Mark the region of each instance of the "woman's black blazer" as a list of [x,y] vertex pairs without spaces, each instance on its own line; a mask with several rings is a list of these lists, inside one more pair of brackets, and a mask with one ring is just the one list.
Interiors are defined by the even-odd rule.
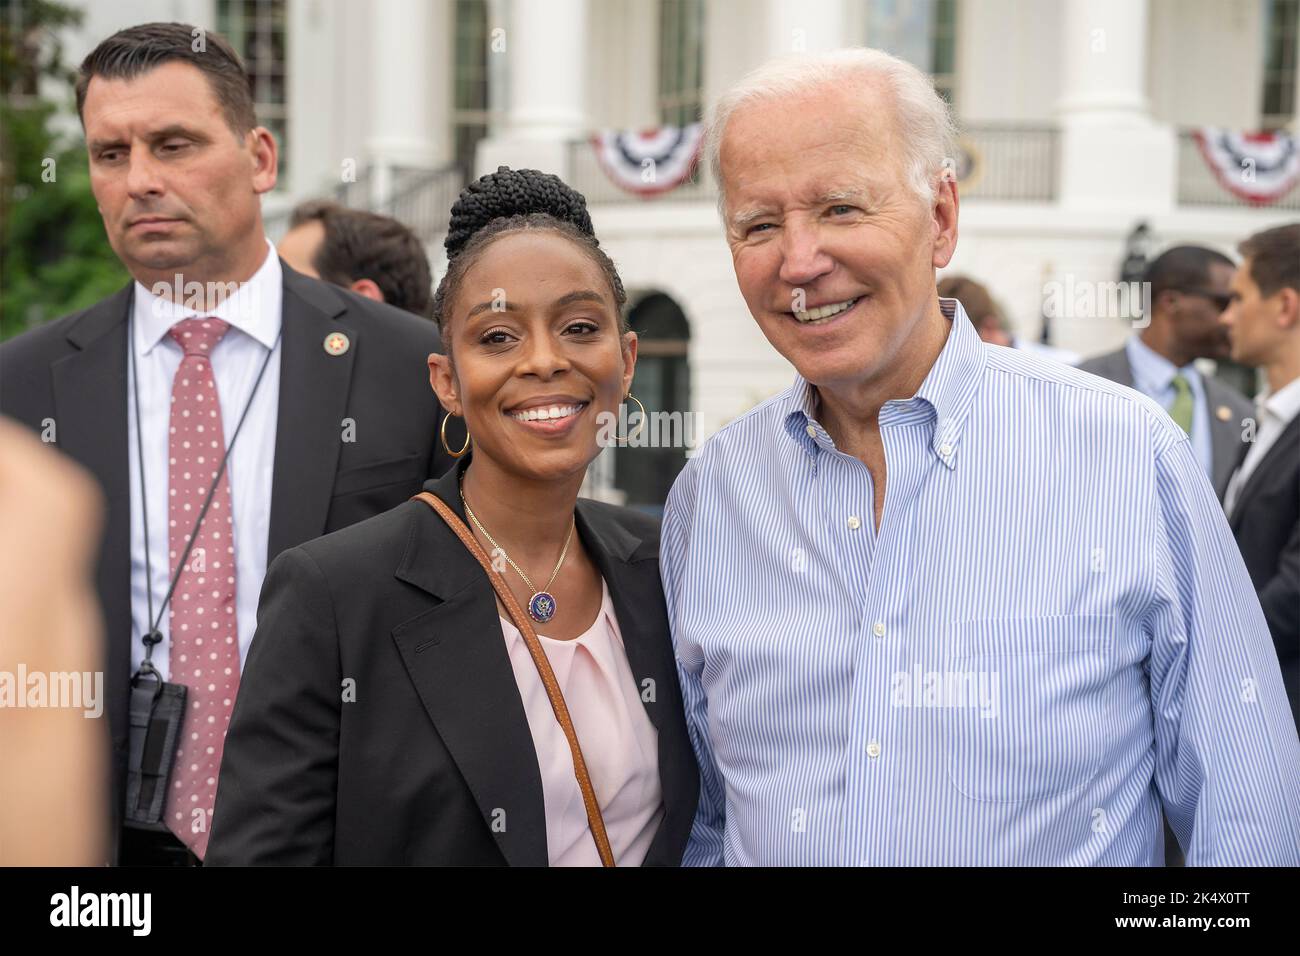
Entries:
[[[547,865],[548,857],[542,786],[538,762],[487,575],[439,516],[425,502],[409,501],[385,513],[281,553],[268,570],[260,600],[257,631],[245,664],[224,748],[206,864]],[[699,777],[686,729],[658,566],[659,522],[638,512],[583,499],[577,501],[576,530],[609,587],[631,669],[657,733],[664,815],[644,865],[679,865],[696,810]],[[425,486],[464,517],[456,480],[466,462]]]

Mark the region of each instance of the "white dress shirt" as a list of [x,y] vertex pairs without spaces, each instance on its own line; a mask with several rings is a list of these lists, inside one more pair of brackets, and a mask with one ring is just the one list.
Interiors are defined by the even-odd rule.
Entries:
[[[232,500],[236,561],[236,610],[241,668],[254,634],[259,593],[266,569],[279,392],[282,272],[276,251],[268,240],[268,254],[254,276],[212,312],[197,312],[183,305],[157,296],[137,281],[134,292],[130,370],[127,381],[131,539],[132,671],[145,659],[142,638],[149,628],[147,588],[151,592],[154,617],[158,617],[171,580],[168,516],[170,407],[173,379],[183,356],[182,348],[166,333],[175,323],[199,315],[217,316],[232,326],[210,354],[227,446],[234,434],[268,351],[273,351],[226,467]],[[152,574],[147,581],[137,425],[133,389],[136,375],[139,380],[139,407],[148,508],[149,556]],[[158,628],[164,639],[153,649],[152,662],[165,679],[169,673],[169,613],[162,612]],[[208,462],[216,472],[219,456]]]
[[1300,377],[1273,393],[1263,392],[1256,397],[1257,429],[1254,440],[1241,464],[1230,480],[1225,496],[1225,513],[1232,516],[1240,494],[1261,462],[1293,419],[1300,415]]

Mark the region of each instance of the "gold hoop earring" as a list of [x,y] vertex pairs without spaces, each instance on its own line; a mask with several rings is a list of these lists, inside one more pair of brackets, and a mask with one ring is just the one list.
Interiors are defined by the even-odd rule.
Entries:
[[647,416],[644,405],[629,392],[626,399],[635,402],[639,408],[641,413],[641,418],[634,430],[627,436],[618,440],[619,446],[625,446],[631,441],[639,435],[644,428]]
[[448,412],[444,417],[440,429],[440,436],[442,444],[448,455],[454,459],[458,459],[466,454],[469,449],[471,439],[467,431],[466,438],[462,449],[458,452],[452,451],[448,444],[446,436],[446,428],[448,422],[453,415]]

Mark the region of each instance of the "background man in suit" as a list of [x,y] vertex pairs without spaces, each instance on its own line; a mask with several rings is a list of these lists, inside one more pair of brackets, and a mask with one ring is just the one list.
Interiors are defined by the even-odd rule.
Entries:
[[1233,360],[1264,368],[1267,386],[1257,399],[1256,432],[1228,486],[1225,504],[1230,524],[1255,587],[1277,650],[1284,682],[1296,722],[1300,729],[1300,222],[1260,232],[1239,245],[1244,261],[1232,279],[1232,301],[1221,319],[1230,332]]
[[1217,321],[1227,304],[1234,267],[1230,259],[1214,250],[1195,246],[1175,246],[1157,257],[1148,268],[1145,279],[1150,289],[1149,325],[1129,338],[1122,349],[1081,362],[1078,368],[1133,388],[1158,401],[1190,436],[1193,450],[1222,501],[1228,480],[1240,452],[1242,421],[1253,413],[1249,402],[1234,390],[1212,378],[1201,375],[1193,363],[1196,358],[1226,359],[1229,349],[1226,331]]
[[[0,411],[35,429],[89,469],[104,489],[109,510],[96,579],[107,630],[105,686],[111,743],[113,861],[193,863],[204,855],[225,731],[254,624],[258,595],[268,561],[284,549],[396,506],[451,464],[438,448],[439,410],[427,384],[426,356],[441,347],[433,323],[300,275],[283,265],[265,236],[259,198],[277,182],[277,148],[271,133],[256,124],[246,71],[225,40],[182,24],[149,24],[125,29],[101,43],[82,64],[76,95],[88,146],[91,181],[111,246],[137,281],[93,307],[22,335],[0,348]],[[163,677],[188,685],[185,715],[163,817],[170,832],[122,828],[126,792],[130,678],[145,656],[143,637],[155,628],[160,636],[151,660]]]
[[431,316],[432,300],[431,271],[424,246],[410,229],[396,219],[367,211],[347,208],[329,200],[312,200],[301,204],[293,210],[288,232],[281,239],[277,247],[281,258],[298,272],[350,289],[358,294],[427,318]]

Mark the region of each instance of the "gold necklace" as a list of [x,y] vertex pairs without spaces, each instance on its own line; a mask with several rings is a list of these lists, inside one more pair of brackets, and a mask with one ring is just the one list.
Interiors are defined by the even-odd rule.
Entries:
[[527,575],[508,555],[482,525],[467,502],[461,485],[459,489],[463,505],[467,514],[478,529],[521,577],[532,594],[528,607],[528,613],[537,623],[548,623],[553,617],[557,608],[556,599],[550,592],[550,588],[565,560],[576,524],[576,519],[571,519],[571,525],[559,559],[544,589],[537,590]]

